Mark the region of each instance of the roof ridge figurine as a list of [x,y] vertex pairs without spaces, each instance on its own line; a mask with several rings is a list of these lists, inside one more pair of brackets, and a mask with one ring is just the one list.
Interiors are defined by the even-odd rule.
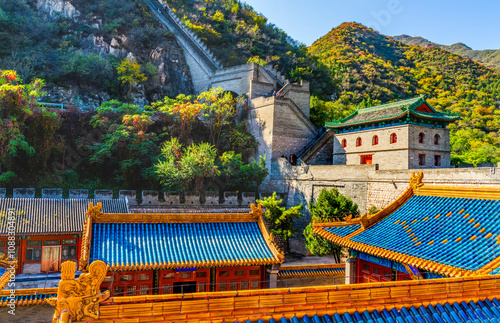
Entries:
[[84,273],[75,281],[76,262],[68,261],[62,264],[61,277],[56,298],[51,298],[47,300],[49,304],[56,307],[54,315],[53,322],[64,322],[81,321],[87,318],[98,319],[100,315],[99,307],[99,303],[109,298],[111,292],[107,291],[101,293],[100,287],[107,273],[107,267],[105,263],[99,260],[93,262],[89,267],[89,273]]

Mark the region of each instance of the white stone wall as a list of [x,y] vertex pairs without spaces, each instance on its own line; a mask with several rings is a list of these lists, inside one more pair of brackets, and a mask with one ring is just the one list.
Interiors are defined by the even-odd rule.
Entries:
[[[284,189],[281,184],[277,184],[279,180],[283,178],[282,171],[278,161],[282,155],[288,156],[293,154],[297,154],[305,145],[318,135],[317,129],[315,127],[294,104],[294,102],[287,98],[268,97],[270,98],[258,98],[251,101],[251,107],[249,117],[249,130],[257,140],[259,144],[255,157],[266,154],[266,166],[268,167],[269,177],[265,180],[261,189],[265,191],[270,191],[274,190],[281,191]],[[276,180],[272,186],[269,185],[270,180]]]
[[214,74],[211,80],[211,87],[221,87],[227,91],[232,91],[240,95],[245,95],[249,98],[252,99],[260,97],[269,97],[277,87],[277,81],[261,66],[254,63],[246,64],[219,70]]
[[273,135],[274,113],[274,105],[271,99],[265,99],[258,99],[260,104],[249,111],[248,126],[248,130],[255,138],[258,144],[258,148],[253,157],[257,159],[261,156],[266,156],[266,166],[269,171],[271,170],[271,164],[273,144]]
[[240,95],[250,95],[251,81],[254,77],[254,72],[256,67],[252,64],[247,64],[238,66],[235,67],[225,68],[216,72],[213,77],[211,81],[211,87],[221,87],[225,90],[234,92]]
[[[451,166],[450,153],[450,140],[449,129],[445,128],[433,128],[421,126],[411,126],[409,146],[410,168],[448,168]],[[441,156],[441,166],[434,166],[434,158],[435,154]],[[419,164],[419,154],[425,154],[425,165],[421,166]],[[434,139],[435,135],[439,135],[440,138],[437,146],[434,143]],[[424,134],[424,138],[423,143],[419,143],[419,135],[420,133]]]

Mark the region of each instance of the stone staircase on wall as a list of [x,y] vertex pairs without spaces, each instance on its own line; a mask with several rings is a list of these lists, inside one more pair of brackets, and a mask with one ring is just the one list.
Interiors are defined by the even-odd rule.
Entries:
[[[260,193],[258,198],[254,192],[224,192],[221,196],[218,192],[208,191],[201,194],[198,192],[187,192],[183,194],[170,194],[166,192],[153,190],[144,190],[140,192],[133,190],[119,190],[117,196],[113,190],[94,190],[93,198],[101,200],[112,199],[116,197],[121,198],[126,198],[130,207],[151,208],[195,208],[199,207],[210,208],[249,208],[250,204],[255,203],[257,199],[262,199],[272,194],[268,193]],[[11,196],[14,198],[35,198],[36,194],[35,188],[14,188]],[[43,188],[41,191],[41,198],[63,199],[63,188]],[[71,199],[86,199],[91,197],[88,189],[69,189],[67,197]],[[7,198],[7,190],[4,188],[0,188],[0,198]],[[286,200],[286,194],[281,193],[277,194],[280,199]]]
[[287,85],[291,83],[281,74],[281,72],[276,69],[271,65],[268,65],[264,66],[264,68],[273,78],[277,80],[278,84],[283,87],[287,86]]
[[185,53],[185,59],[189,66],[195,90],[198,93],[205,91],[209,88],[210,80],[214,73],[218,70],[222,69],[222,65],[199,37],[192,32],[177,16],[165,2],[161,0],[148,0],[147,4],[154,17],[169,31],[175,36],[179,44],[183,49]]
[[[207,60],[209,64],[211,64],[214,70],[222,69],[223,67],[221,63],[217,59],[213,53],[208,48],[198,36],[193,32],[184,24],[167,4],[163,0],[158,0],[159,4],[163,7],[167,20],[171,23],[171,27],[175,28],[178,33],[185,37],[202,56],[202,58]],[[151,3],[153,1],[148,1]]]
[[[332,145],[332,147],[326,147],[332,149],[328,149],[327,153],[333,155],[333,142],[334,132],[330,130],[322,131],[319,135],[308,143],[296,156],[301,160],[301,164],[306,165],[308,164],[317,165],[317,163],[313,162],[314,157],[319,154],[325,149],[325,145]],[[329,162],[323,164],[328,165],[332,164],[333,160]],[[326,159],[327,158],[321,158]]]
[[[147,4],[151,12],[163,26],[175,36],[178,42],[185,52],[185,58],[190,68],[194,87],[196,92],[199,93],[209,89],[212,85],[212,79],[221,75],[231,74],[231,69],[241,69],[242,66],[223,68],[223,66],[202,40],[190,29],[181,20],[163,0],[148,0]],[[272,65],[268,65],[263,68],[271,78],[275,80],[278,86],[277,90],[281,89],[285,89],[290,82],[276,69]],[[240,95],[249,91],[238,92]]]

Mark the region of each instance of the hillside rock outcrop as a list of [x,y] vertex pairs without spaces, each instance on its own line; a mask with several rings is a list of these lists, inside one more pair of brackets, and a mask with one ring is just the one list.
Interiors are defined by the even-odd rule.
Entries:
[[67,1],[59,0],[38,0],[36,5],[37,9],[48,14],[51,18],[60,17],[68,19],[74,19],[80,16],[80,12],[73,6],[71,2]]

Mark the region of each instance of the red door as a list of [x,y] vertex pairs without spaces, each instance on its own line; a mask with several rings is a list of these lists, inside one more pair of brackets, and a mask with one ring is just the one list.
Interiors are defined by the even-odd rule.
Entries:
[[383,282],[388,282],[392,280],[392,269],[382,266],[373,263],[358,259],[358,277],[357,282],[360,283]]

